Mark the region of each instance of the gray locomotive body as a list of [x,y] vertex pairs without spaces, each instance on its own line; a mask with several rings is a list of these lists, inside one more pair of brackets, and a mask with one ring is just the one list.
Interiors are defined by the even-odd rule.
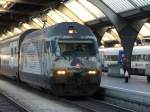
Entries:
[[51,90],[54,93],[61,96],[87,96],[91,95],[96,91],[99,86],[100,82],[100,76],[101,72],[100,68],[100,64],[97,41],[95,36],[93,34],[90,29],[85,26],[81,25],[77,23],[68,23],[64,22],[66,23],[61,23],[45,29],[39,30],[32,30],[28,31],[23,34],[8,41],[4,41],[1,45],[0,50],[0,72],[6,76],[15,77],[24,82],[44,88]]

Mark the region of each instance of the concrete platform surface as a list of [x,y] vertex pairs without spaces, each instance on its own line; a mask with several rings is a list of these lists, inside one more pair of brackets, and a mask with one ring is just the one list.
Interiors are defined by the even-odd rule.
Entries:
[[100,86],[105,88],[114,89],[115,89],[128,92],[135,93],[143,95],[150,96],[150,83],[147,82],[146,77],[147,76],[133,76],[132,74],[131,78],[130,78],[128,83],[126,83],[124,82],[124,78],[120,78],[107,76],[107,73],[103,73],[102,77],[101,84]]
[[37,94],[33,93],[33,90],[30,91],[15,85],[16,84],[11,83],[11,82],[0,79],[0,93],[7,95],[9,97],[15,101],[19,104],[23,105],[26,109],[32,112],[83,112],[83,110],[81,110],[70,105],[64,103],[60,101],[41,96]]
[[115,105],[120,106],[124,108],[127,108],[136,112],[150,112],[150,83],[147,82],[146,77],[147,76],[134,76],[132,75],[128,83],[125,83],[124,78],[111,77],[106,74],[108,73],[106,73],[102,75],[102,81],[100,86],[104,89],[99,89],[103,91],[105,93],[101,94],[105,97],[104,98],[105,101]]

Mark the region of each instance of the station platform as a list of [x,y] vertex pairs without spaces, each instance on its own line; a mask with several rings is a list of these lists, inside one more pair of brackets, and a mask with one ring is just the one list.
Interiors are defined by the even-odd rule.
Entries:
[[130,92],[142,94],[143,96],[143,94],[149,96],[150,96],[150,83],[147,82],[146,76],[139,76],[131,75],[131,78],[130,78],[128,83],[125,83],[124,78],[120,78],[107,76],[107,73],[103,73],[101,83],[101,87],[108,88],[110,88],[122,90]]
[[124,78],[112,77],[108,76],[107,73],[103,73],[100,87],[104,90],[101,90],[104,92],[105,100],[106,101],[110,103],[124,107],[139,112],[150,112],[150,83],[147,82],[146,77],[147,76],[139,76],[131,75],[131,78],[130,78],[128,83],[125,83]]

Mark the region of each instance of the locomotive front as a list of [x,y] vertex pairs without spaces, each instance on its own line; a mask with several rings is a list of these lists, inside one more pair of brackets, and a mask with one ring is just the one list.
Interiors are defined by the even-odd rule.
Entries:
[[[52,68],[53,73],[52,88],[54,93],[58,95],[64,96],[89,96],[95,93],[98,88],[100,84],[100,74],[101,76],[100,63],[98,49],[97,40],[96,42],[95,36],[87,36],[83,37],[83,35],[81,36],[78,35],[77,38],[74,36],[70,35],[67,37],[55,38],[51,43],[53,53],[52,58],[53,70]],[[70,31],[71,34],[75,31]]]

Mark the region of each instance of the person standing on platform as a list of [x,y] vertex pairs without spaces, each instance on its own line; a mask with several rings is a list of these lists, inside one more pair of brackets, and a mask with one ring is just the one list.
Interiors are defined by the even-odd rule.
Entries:
[[128,60],[124,59],[123,66],[124,71],[125,83],[128,83],[129,75],[128,69],[129,70],[127,66],[127,61]]
[[126,68],[125,75],[125,82],[128,83],[129,75],[129,73],[127,69]]

